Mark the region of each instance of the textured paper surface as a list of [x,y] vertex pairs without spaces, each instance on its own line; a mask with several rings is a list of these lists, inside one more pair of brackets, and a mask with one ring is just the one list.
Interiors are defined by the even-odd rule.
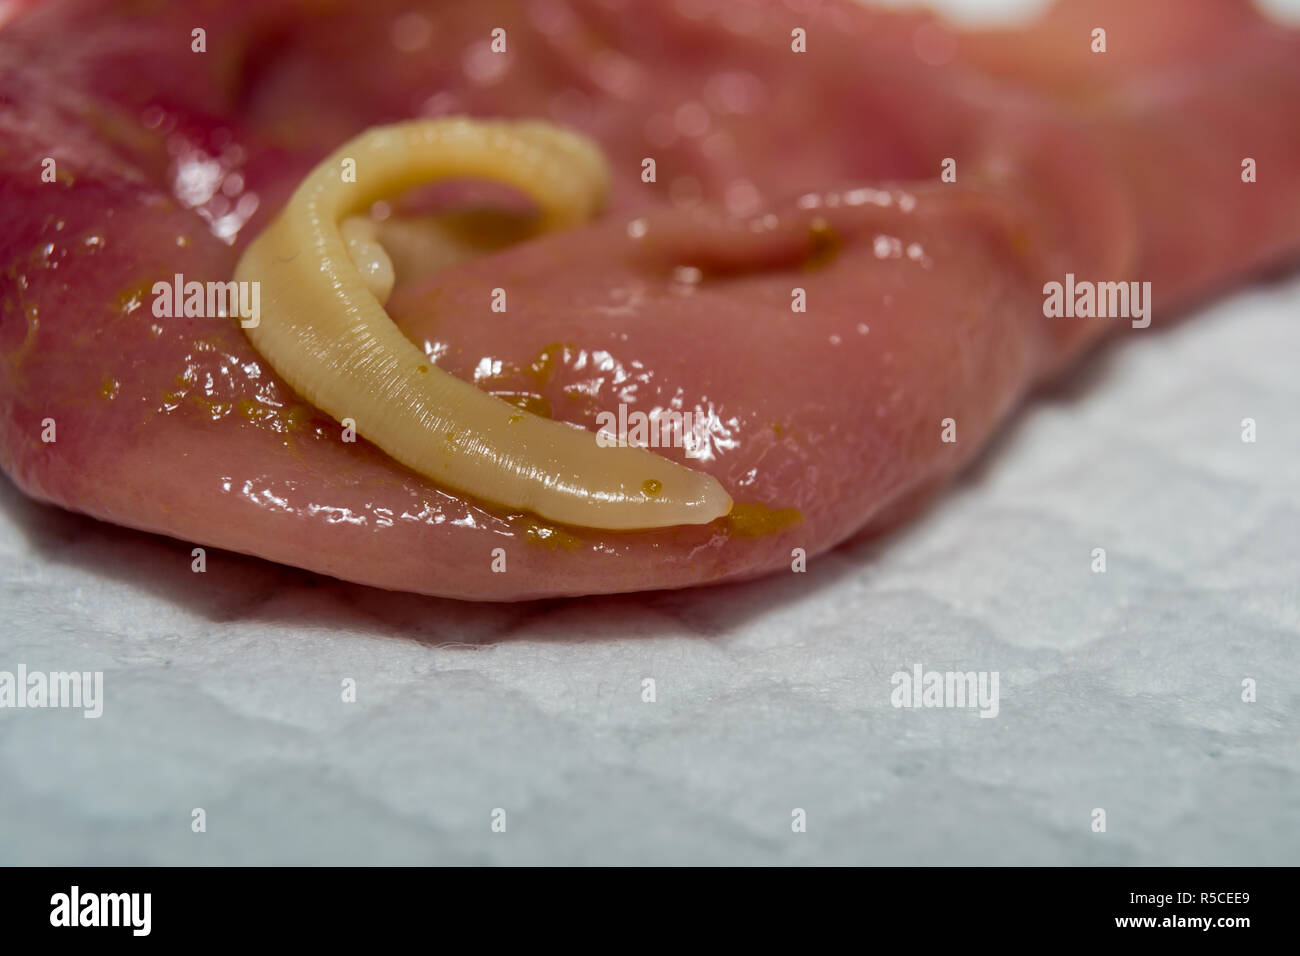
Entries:
[[[1300,863],[1300,279],[1238,293],[1169,332],[1135,332],[1014,420],[977,469],[918,521],[889,538],[839,550],[795,574],[705,591],[515,606],[465,605],[361,588],[210,550],[206,575],[190,573],[190,544],[136,534],[28,502],[0,479],[0,669],[104,670],[106,701],[98,721],[69,710],[0,710],[0,863]],[[919,663],[932,670],[999,671],[1000,713],[892,707],[890,675]],[[1090,572],[1095,547],[1107,549],[1108,573]],[[341,703],[342,679],[358,681],[357,703]],[[791,833],[792,809],[807,811],[807,833]],[[1258,421],[1258,442],[1240,441],[1245,417]],[[1244,678],[1257,680],[1258,702],[1241,701]],[[493,808],[506,809],[506,833],[491,832]],[[195,807],[206,810],[207,833],[190,831]],[[1093,808],[1106,809],[1107,832],[1091,831]],[[656,680],[657,703],[641,702],[645,677]]]
[[[1016,420],[977,469],[920,520],[889,538],[840,550],[797,574],[704,591],[526,605],[469,605],[365,589],[214,551],[203,576],[190,572],[189,545],[121,530],[25,501],[6,482],[0,492],[0,668],[104,670],[106,704],[98,721],[69,710],[0,710],[0,862],[189,863],[383,862],[1300,863],[1300,601],[1300,376],[1300,280],[1237,294],[1169,332],[1134,332]],[[890,676],[919,662],[928,669],[1000,672],[1000,713],[892,707]],[[1092,548],[1107,548],[1108,572],[1090,571]],[[358,702],[341,703],[342,678],[357,679]],[[1242,418],[1258,421],[1257,443],[1241,442]],[[191,833],[192,808],[207,811],[207,833]],[[1107,810],[1107,833],[1091,832],[1092,809]],[[792,809],[807,811],[807,833],[791,833]],[[656,679],[657,703],[641,702],[644,677]],[[1246,677],[1258,681],[1258,702],[1240,700]],[[506,833],[489,828],[496,807],[506,809]]]

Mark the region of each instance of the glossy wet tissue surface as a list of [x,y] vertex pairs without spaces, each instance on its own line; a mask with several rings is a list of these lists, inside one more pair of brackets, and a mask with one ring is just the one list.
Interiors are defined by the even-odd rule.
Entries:
[[[514,604],[481,604],[386,592],[212,549],[203,575],[191,573],[190,544],[114,527],[34,502],[0,482],[0,669],[103,671],[103,716],[88,720],[77,710],[0,709],[0,862],[189,863],[1300,863],[1300,592],[1299,324],[1300,278],[1245,288],[1198,310],[1193,319],[1107,348],[1018,415],[952,491],[891,536],[836,549],[797,573],[706,589]],[[997,671],[996,718],[982,719],[979,708],[894,707],[895,673]],[[206,833],[191,831],[194,808],[205,810]],[[1244,418],[1256,421],[1257,441],[1242,442]],[[1106,549],[1106,573],[1094,573],[1094,548]],[[345,680],[356,681],[355,703],[341,702]],[[806,813],[806,832],[791,831],[794,811]],[[1094,832],[1095,809],[1105,808],[1106,832]],[[503,834],[491,829],[496,809],[509,821]],[[1255,681],[1255,702],[1243,702],[1243,681]]]

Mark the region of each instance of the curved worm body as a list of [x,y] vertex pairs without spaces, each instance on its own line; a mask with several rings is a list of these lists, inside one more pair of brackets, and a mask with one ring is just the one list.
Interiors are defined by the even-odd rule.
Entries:
[[[528,510],[548,520],[592,528],[626,530],[706,523],[730,512],[732,501],[715,478],[638,448],[600,446],[594,433],[528,413],[437,368],[396,326],[382,304],[392,286],[392,271],[372,232],[354,218],[378,200],[441,177],[495,179],[527,193],[540,207],[543,229],[581,224],[600,211],[609,175],[599,148],[585,139],[541,122],[488,122],[440,118],[371,129],[343,146],[307,175],[279,216],[245,251],[235,270],[235,280],[261,282],[261,315],[246,331],[254,347],[297,392],[336,419],[352,418],[358,432],[398,461],[442,485],[507,508]],[[355,177],[342,175],[351,162]]]

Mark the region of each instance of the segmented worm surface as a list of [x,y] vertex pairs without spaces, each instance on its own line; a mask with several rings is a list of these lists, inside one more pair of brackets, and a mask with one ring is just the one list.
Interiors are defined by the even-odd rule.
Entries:
[[591,141],[546,123],[435,119],[371,129],[343,146],[307,175],[279,217],[248,248],[236,268],[236,280],[261,282],[261,316],[246,332],[256,349],[301,395],[338,420],[351,420],[360,434],[400,462],[443,485],[493,503],[571,525],[617,530],[706,523],[727,514],[733,503],[716,479],[639,448],[602,446],[594,433],[526,412],[437,368],[398,328],[382,305],[393,285],[392,267],[362,214],[376,201],[437,179],[469,177],[496,180],[527,193],[538,205],[544,230],[583,224],[601,210],[608,187],[608,173],[600,151]]

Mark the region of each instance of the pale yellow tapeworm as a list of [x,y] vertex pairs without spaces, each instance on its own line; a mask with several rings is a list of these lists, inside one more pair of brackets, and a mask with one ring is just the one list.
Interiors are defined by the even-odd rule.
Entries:
[[[299,394],[336,419],[353,418],[358,433],[404,464],[441,485],[506,508],[529,511],[551,521],[600,529],[626,530],[706,523],[730,512],[732,501],[716,479],[640,448],[600,446],[593,432],[530,414],[437,368],[397,327],[382,305],[392,285],[391,269],[366,224],[350,221],[378,200],[440,178],[495,179],[523,191],[538,204],[544,229],[582,224],[600,211],[608,189],[608,172],[600,149],[587,139],[542,122],[477,121],[459,118],[416,121],[368,130],[339,149],[307,175],[281,213],[245,251],[235,271],[236,280],[261,282],[261,316],[246,332],[258,352]],[[355,160],[356,182],[344,182],[340,172],[344,159]]]

